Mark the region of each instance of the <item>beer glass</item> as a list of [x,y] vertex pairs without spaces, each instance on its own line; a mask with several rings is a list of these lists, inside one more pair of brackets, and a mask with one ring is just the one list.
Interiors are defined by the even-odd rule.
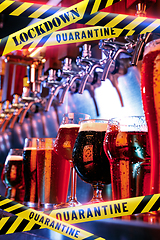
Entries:
[[23,159],[24,173],[25,187],[25,191],[24,204],[30,207],[36,208],[37,206],[38,208],[38,202],[37,183],[37,165],[36,161],[37,153],[37,138],[26,138],[25,141],[23,149]]
[[24,184],[23,165],[23,149],[10,149],[10,150],[5,161],[3,172],[5,184],[8,188],[6,197],[12,199],[10,200],[16,201],[22,203],[24,199]]
[[73,163],[76,171],[82,180],[86,182],[91,184],[93,188],[93,197],[89,203],[103,202],[102,191],[105,184],[111,184],[110,172],[110,168],[109,161],[104,151],[103,146],[103,142],[107,127],[108,120],[98,119],[91,119],[89,120],[85,120],[81,122],[79,131],[73,150],[72,159],[73,157]]
[[160,96],[159,94],[160,90],[160,39],[156,39],[156,40],[149,42],[145,47],[143,59],[142,63],[141,76],[141,91],[144,111],[148,127],[149,138],[151,155],[151,177],[150,190],[150,194],[155,194],[160,192],[160,149],[160,100],[159,102]]
[[57,205],[55,208],[70,207],[75,206],[79,204],[76,197],[76,174],[72,161],[72,152],[75,141],[78,134],[80,123],[81,120],[88,119],[91,117],[87,114],[79,113],[67,113],[63,115],[63,117],[62,122],[59,128],[57,136],[55,142],[55,150],[57,154],[61,156],[65,159],[69,161],[71,169],[71,194],[68,202]]
[[70,165],[68,161],[55,153],[54,148],[55,138],[38,138],[37,141],[37,175],[38,197],[38,208],[43,208],[47,210],[53,209],[53,205],[58,203],[61,202],[65,202],[67,198],[68,189],[70,172]]
[[145,117],[137,116],[130,116],[128,117],[124,117],[120,119],[116,118],[109,120],[107,130],[105,135],[104,144],[104,148],[105,152],[109,159],[110,163],[111,173],[112,195],[113,200],[128,198],[135,197],[136,195],[136,180],[137,182],[136,176],[137,170],[140,166],[140,164],[145,163],[146,159],[150,158],[150,154],[148,138],[148,130],[146,122]]

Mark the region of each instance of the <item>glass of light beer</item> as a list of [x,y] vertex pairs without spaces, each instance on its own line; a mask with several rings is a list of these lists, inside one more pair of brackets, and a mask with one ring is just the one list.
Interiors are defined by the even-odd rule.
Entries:
[[23,149],[23,159],[24,173],[25,187],[25,191],[24,204],[30,207],[37,208],[38,206],[38,202],[37,183],[37,164],[36,160],[37,154],[37,138],[26,138],[25,141]]
[[142,63],[141,74],[141,91],[144,111],[148,127],[149,139],[150,144],[151,164],[151,175],[150,190],[150,194],[155,194],[160,192],[160,93],[160,39],[155,40],[150,42],[145,46],[143,59]]
[[103,201],[102,192],[104,184],[111,184],[110,171],[110,166],[109,161],[104,151],[103,146],[103,142],[107,127],[108,123],[108,120],[98,119],[91,119],[89,120],[85,120],[81,122],[79,131],[73,150],[72,159],[73,157],[73,163],[76,171],[81,179],[86,182],[91,184],[93,188],[93,197],[89,203],[97,203]]
[[7,193],[6,197],[12,199],[10,200],[16,201],[22,203],[24,199],[24,184],[23,165],[23,149],[10,149],[10,150],[5,161],[3,172],[4,177],[3,178],[5,182],[5,185],[7,185]]
[[67,198],[68,189],[70,173],[70,165],[68,161],[57,154],[54,150],[54,148],[55,138],[38,138],[37,141],[37,177],[38,199],[38,208],[42,208],[46,210],[48,210],[53,209],[53,205],[61,202],[65,202]]
[[[137,170],[142,164],[146,163],[146,160],[150,158],[150,152],[148,138],[148,130],[146,122],[145,117],[137,116],[130,116],[128,117],[109,119],[107,130],[105,135],[104,144],[104,149],[107,156],[110,162],[111,176],[112,192],[112,196],[113,200],[115,200],[127,198],[136,197],[137,191],[136,187],[137,183]],[[143,184],[138,180],[139,184]]]
[[80,122],[85,119],[89,119],[91,117],[87,114],[79,113],[67,113],[63,115],[63,117],[62,122],[59,128],[57,136],[55,142],[55,148],[54,148],[57,154],[61,156],[65,159],[69,161],[71,169],[71,181],[70,179],[71,185],[71,194],[68,202],[60,204],[54,207],[57,208],[70,207],[75,206],[81,204],[77,201],[76,194],[76,174],[72,161],[72,152],[75,141],[78,134],[79,129],[80,125]]

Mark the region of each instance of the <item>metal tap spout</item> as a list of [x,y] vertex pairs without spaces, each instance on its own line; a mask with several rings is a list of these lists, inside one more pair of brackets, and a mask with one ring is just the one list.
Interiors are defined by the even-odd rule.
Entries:
[[79,87],[78,93],[82,94],[84,90],[86,84],[90,75],[92,75],[95,69],[97,68],[101,68],[103,67],[99,64],[101,63],[92,63],[89,65],[91,65],[88,72],[83,78]]
[[15,109],[8,109],[11,110],[7,113],[5,113],[6,117],[5,115],[5,120],[2,125],[1,128],[1,132],[3,133],[7,127],[10,121],[13,116]]
[[26,115],[27,111],[31,108],[34,103],[35,105],[35,101],[31,101],[26,103],[25,104],[25,105],[22,111],[20,112],[22,112],[19,120],[19,124],[22,124]]
[[24,109],[23,106],[25,105],[21,103],[19,103],[16,109],[15,110],[15,111],[9,125],[10,130],[11,129],[13,129],[16,122],[21,113]]
[[69,82],[67,82],[65,87],[64,88],[61,95],[59,102],[61,105],[63,103],[67,92],[74,82],[78,79],[80,79],[80,76],[78,75],[76,76],[72,76]]
[[100,41],[99,48],[102,49],[102,50],[106,56],[106,59],[104,59],[104,68],[101,79],[103,81],[105,81],[107,77],[111,66],[114,61],[116,60],[120,53],[130,54],[130,50],[133,49],[133,42],[128,39],[125,39],[129,42],[127,43],[123,43],[117,42],[113,40],[109,40],[105,41],[105,40]]
[[139,34],[137,39],[137,43],[135,47],[133,55],[131,61],[131,65],[133,66],[137,66],[138,62],[140,58],[141,53],[142,54],[144,47],[148,40],[151,34],[152,33],[148,33],[144,34]]
[[55,84],[52,88],[52,90],[46,105],[45,110],[45,111],[49,111],[51,105],[54,97],[58,94],[59,90],[65,87],[66,85],[64,83],[60,82],[56,82],[53,84]]

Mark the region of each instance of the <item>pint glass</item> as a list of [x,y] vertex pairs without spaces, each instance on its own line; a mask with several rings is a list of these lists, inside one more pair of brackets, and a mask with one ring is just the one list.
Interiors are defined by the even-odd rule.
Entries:
[[12,200],[22,203],[24,199],[24,184],[23,165],[23,149],[10,149],[10,150],[5,161],[3,172],[4,177],[3,177],[5,184],[7,187],[7,193],[6,197],[11,199]]
[[[150,158],[149,153],[150,155],[148,140],[148,131],[146,122],[144,117],[132,116],[122,118],[121,119],[117,118],[109,120],[108,126],[104,141],[104,149],[109,159],[110,163],[111,173],[112,195],[113,200],[136,197],[137,191],[136,192],[137,178],[137,173],[138,168]],[[142,182],[140,183],[138,179],[139,184],[143,184]],[[142,176],[142,170],[141,173]]]
[[151,160],[151,177],[150,190],[150,194],[154,194],[159,193],[160,189],[160,161],[160,93],[160,39],[158,39],[148,43],[145,48],[144,53],[141,72],[141,90],[143,103],[143,107],[145,112],[146,119],[148,126],[149,140],[150,144]]
[[37,165],[36,161],[37,151],[37,138],[26,138],[25,141],[23,151],[23,161],[24,171],[25,187],[25,191],[24,204],[30,207],[37,207],[38,205],[37,183]]
[[38,139],[37,140],[37,169],[38,203],[38,207],[41,207],[47,209],[52,209],[54,204],[65,202],[67,198],[68,188],[69,184],[70,170],[70,165],[68,161],[57,154],[54,150],[54,145],[55,139],[53,138],[40,138]]

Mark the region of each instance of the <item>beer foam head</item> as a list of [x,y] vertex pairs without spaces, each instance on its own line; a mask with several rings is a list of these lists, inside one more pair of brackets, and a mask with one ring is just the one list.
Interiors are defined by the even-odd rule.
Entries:
[[78,124],[63,124],[59,127],[62,128],[75,128],[76,126],[76,128],[81,126]]
[[22,161],[23,160],[23,156],[15,155],[11,155],[7,156],[5,163],[6,165],[8,162],[9,161]]
[[36,150],[38,148],[34,147],[32,147],[28,146],[30,147],[24,147],[23,149],[24,151],[29,150]]
[[150,52],[154,52],[155,51],[160,50],[160,39],[156,39],[146,44],[144,51],[144,56]]
[[85,121],[87,122],[84,121],[80,126],[80,130],[78,131],[99,131],[103,132],[101,131],[106,131],[107,129],[108,122],[92,122],[88,121],[90,122]]

